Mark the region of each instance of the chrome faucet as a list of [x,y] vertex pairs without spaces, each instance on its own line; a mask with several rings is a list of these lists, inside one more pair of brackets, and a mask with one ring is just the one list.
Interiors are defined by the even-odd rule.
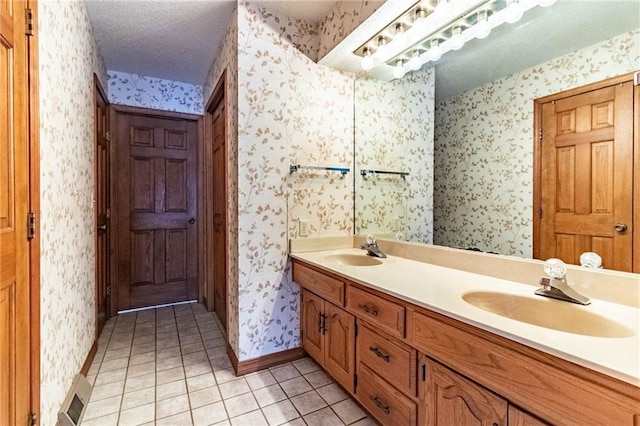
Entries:
[[386,258],[386,256],[380,249],[375,238],[371,235],[367,235],[365,244],[361,245],[361,249],[367,250],[367,255],[382,258]]
[[551,258],[546,261],[544,265],[544,272],[550,277],[542,277],[539,282],[542,288],[535,291],[535,294],[560,300],[584,305],[588,305],[592,302],[588,298],[580,294],[568,285],[565,274],[567,270],[566,265],[559,259]]

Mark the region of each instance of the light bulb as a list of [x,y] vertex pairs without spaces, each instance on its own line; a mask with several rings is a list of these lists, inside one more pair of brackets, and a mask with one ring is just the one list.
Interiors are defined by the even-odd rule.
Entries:
[[542,7],[548,7],[556,3],[557,0],[538,0],[538,5]]
[[377,46],[378,44],[375,54],[376,57],[381,58],[388,56],[389,50],[386,39],[383,35],[378,38]]
[[424,33],[427,28],[426,12],[423,8],[418,8],[415,13],[415,18],[411,28],[418,33]]
[[408,36],[405,34],[404,29],[404,25],[401,23],[397,23],[395,26],[395,34],[393,38],[393,43],[397,45],[398,46],[403,46],[407,44],[408,40]]
[[462,28],[459,26],[457,26],[453,28],[452,32],[452,36],[450,40],[451,44],[451,48],[454,50],[459,50],[464,44],[464,40],[462,36]]
[[509,4],[505,11],[505,21],[512,24],[518,21],[522,18],[524,12],[522,6],[518,0],[512,0]]
[[473,28],[475,33],[475,37],[479,39],[484,39],[490,34],[491,30],[491,26],[488,20],[488,14],[487,10],[482,10],[478,12],[477,23]]
[[403,60],[399,58],[393,71],[393,76],[398,79],[402,78],[405,74],[406,73],[405,69],[403,65]]
[[374,60],[372,56],[371,55],[371,50],[367,47],[366,46],[363,50],[363,55],[364,55],[361,61],[361,65],[362,69],[367,71],[373,69],[374,65]]
[[427,52],[427,58],[431,61],[436,61],[441,58],[442,54],[442,49],[439,45],[439,39],[435,39],[431,41],[431,46],[429,50]]
[[416,71],[419,70],[422,65],[422,62],[420,58],[420,53],[418,49],[414,50],[412,58],[408,61],[407,66],[410,70]]

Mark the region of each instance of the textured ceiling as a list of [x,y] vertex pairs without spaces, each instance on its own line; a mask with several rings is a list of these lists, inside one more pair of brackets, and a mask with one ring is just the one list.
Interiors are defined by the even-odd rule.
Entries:
[[[94,29],[97,43],[101,51],[108,69],[201,85],[204,81],[216,54],[236,4],[236,0],[86,0],[89,16]],[[281,1],[261,0],[254,3],[291,17],[298,17],[315,23],[323,18],[335,4],[335,0],[299,0]]]

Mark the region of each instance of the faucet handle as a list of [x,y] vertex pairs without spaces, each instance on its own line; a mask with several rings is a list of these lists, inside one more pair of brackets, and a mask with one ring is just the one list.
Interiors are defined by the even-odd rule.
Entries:
[[567,270],[565,263],[561,260],[556,258],[551,258],[544,262],[544,272],[549,276],[556,279],[562,279],[565,277]]
[[366,241],[368,245],[376,244],[376,240],[373,235],[369,234],[366,237]]

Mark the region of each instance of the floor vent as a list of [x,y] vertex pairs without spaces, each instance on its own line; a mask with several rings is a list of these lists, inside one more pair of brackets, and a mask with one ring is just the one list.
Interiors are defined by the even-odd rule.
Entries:
[[63,403],[58,418],[60,426],[75,426],[80,424],[92,391],[92,388],[84,375],[78,374],[75,378],[70,391]]

